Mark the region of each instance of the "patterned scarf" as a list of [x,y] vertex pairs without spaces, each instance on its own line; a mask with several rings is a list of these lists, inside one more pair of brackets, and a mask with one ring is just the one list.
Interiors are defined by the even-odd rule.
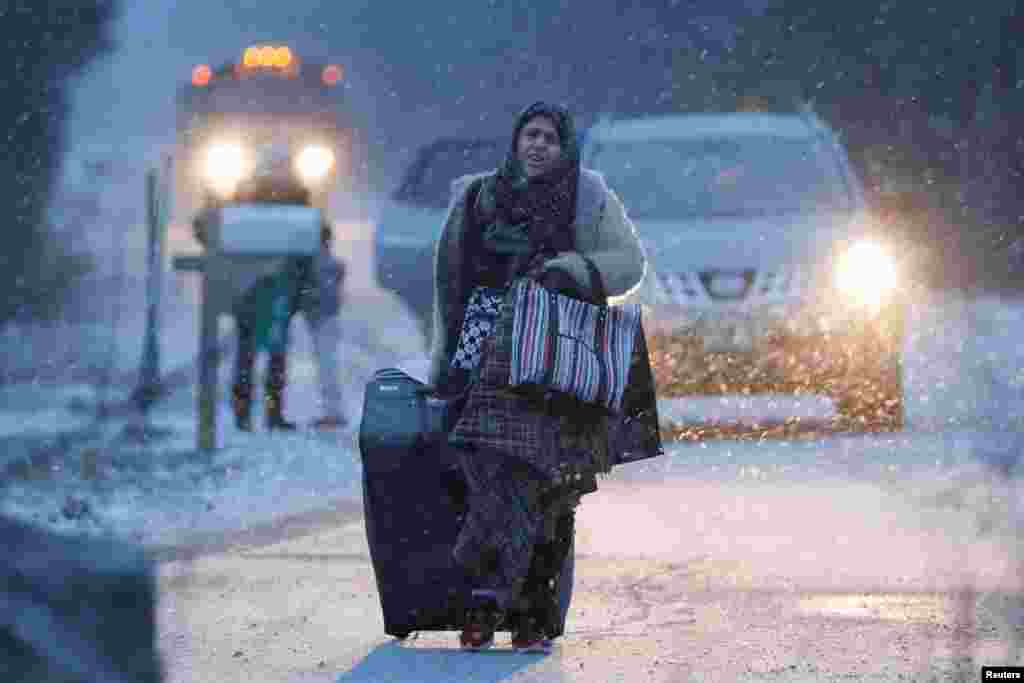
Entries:
[[[567,251],[573,249],[571,226],[575,217],[576,197],[580,168],[579,154],[574,123],[570,114],[564,107],[543,102],[536,102],[519,113],[513,133],[510,151],[503,165],[498,169],[493,181],[485,184],[481,191],[491,193],[477,205],[492,208],[494,214],[478,216],[481,224],[498,226],[499,231],[504,226],[525,226],[530,248],[528,253],[513,260],[509,274],[520,274],[535,254],[546,252]],[[561,159],[547,172],[540,177],[528,178],[517,156],[517,145],[520,131],[535,116],[546,116],[554,125],[559,134],[562,150]]]

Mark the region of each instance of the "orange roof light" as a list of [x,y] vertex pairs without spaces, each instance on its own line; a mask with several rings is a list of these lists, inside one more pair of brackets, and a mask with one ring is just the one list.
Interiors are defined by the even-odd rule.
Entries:
[[294,56],[291,50],[286,46],[250,46],[244,51],[242,63],[245,68],[252,68],[288,69],[293,66]]
[[205,64],[200,64],[195,67],[192,72],[191,79],[193,86],[200,87],[208,86],[212,78],[212,71],[209,65]]
[[338,65],[334,64],[330,64],[323,69],[322,76],[322,81],[329,86],[334,86],[343,78],[343,69]]

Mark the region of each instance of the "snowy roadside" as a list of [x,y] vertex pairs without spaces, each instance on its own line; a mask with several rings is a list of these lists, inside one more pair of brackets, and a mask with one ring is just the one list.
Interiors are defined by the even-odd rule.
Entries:
[[[394,299],[377,291],[351,292],[344,327],[342,379],[352,426],[344,432],[317,434],[307,429],[294,434],[240,433],[234,430],[225,401],[219,406],[219,448],[208,460],[195,453],[195,387],[192,382],[176,391],[152,412],[152,426],[165,435],[144,445],[123,437],[124,419],[109,419],[87,438],[57,444],[66,451],[47,469],[3,482],[0,511],[73,533],[118,534],[152,546],[186,543],[206,535],[242,530],[293,515],[331,507],[338,500],[360,500],[360,470],[355,431],[361,411],[362,387],[376,369],[396,365],[421,378],[426,371],[422,336]],[[1024,411],[1023,349],[1016,344],[1024,328],[1024,306],[991,298],[970,303],[950,297],[915,306],[907,352],[908,432],[895,435],[745,443],[726,441],[670,446],[670,457],[621,469],[616,478],[644,478],[724,476],[754,481],[793,477],[825,466],[909,481],[911,470],[933,468],[961,473],[946,480],[948,490],[961,489],[966,500],[982,489],[963,485],[980,468],[1015,462],[1021,447],[1018,427]],[[0,395],[0,434],[40,436],[82,427],[88,416],[70,407],[90,400],[90,387],[71,383],[64,385],[22,385]],[[833,410],[828,401],[814,398],[734,397],[663,401],[660,407],[664,420],[738,420],[788,412],[823,418]],[[290,417],[306,424],[318,415],[315,367],[310,340],[303,322],[296,320],[286,409]],[[175,318],[168,314],[163,349],[186,356],[195,346],[194,314],[183,306]],[[141,340],[123,343],[121,359],[128,369],[137,363]],[[222,390],[229,382],[231,359],[228,355],[221,367]],[[920,496],[941,496],[934,489]]]
[[[123,285],[110,280],[87,284],[85,297],[96,309],[94,298],[106,298],[105,311],[87,310],[83,319],[74,318],[38,325],[10,325],[0,331],[0,365],[4,379],[0,387],[0,478],[23,475],[31,471],[59,465],[64,451],[107,443],[121,427],[105,423],[106,417],[127,417],[132,411],[131,395],[138,385],[139,369],[145,335],[144,288],[138,279]],[[180,282],[169,276],[164,284],[165,297],[159,354],[163,381],[169,389],[187,386],[194,380],[197,326],[194,306],[190,305]],[[221,330],[221,346],[227,348],[234,333],[227,319]]]
[[[151,412],[150,426],[159,436],[143,444],[124,435],[128,419],[120,416],[97,423],[86,408],[93,399],[90,386],[35,383],[39,405],[33,408],[18,399],[27,385],[10,387],[8,395],[0,393],[0,423],[12,427],[4,436],[11,443],[19,438],[36,443],[48,441],[63,451],[42,471],[30,470],[3,482],[0,511],[66,532],[123,536],[152,546],[182,543],[197,535],[242,529],[287,515],[325,507],[336,498],[358,499],[359,468],[354,429],[318,434],[308,429],[292,434],[266,434],[258,419],[255,433],[236,432],[227,404],[221,400],[218,413],[219,448],[207,459],[196,452],[196,385],[190,382],[172,393]],[[344,320],[342,381],[347,390],[346,410],[356,426],[361,412],[362,386],[379,367],[397,366],[421,377],[425,371],[422,336],[393,299],[376,291],[349,292],[350,304]],[[318,416],[316,373],[311,341],[303,322],[296,320],[286,400],[288,417],[306,425]],[[163,348],[193,349],[196,342],[188,320],[168,320]],[[221,395],[230,382],[232,356],[221,359]],[[53,439],[80,425],[87,431],[76,438]],[[139,346],[126,345],[127,364]],[[32,416],[31,424],[18,412],[23,405]],[[261,374],[265,366],[262,358],[256,369]],[[257,386],[256,405],[260,406],[260,390]]]

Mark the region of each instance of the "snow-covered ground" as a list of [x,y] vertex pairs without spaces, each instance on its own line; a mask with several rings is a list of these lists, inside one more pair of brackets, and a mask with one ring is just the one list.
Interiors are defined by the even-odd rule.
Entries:
[[[208,459],[196,456],[196,388],[191,373],[149,416],[156,438],[141,444],[125,435],[126,417],[94,421],[96,402],[122,399],[134,385],[145,325],[140,288],[128,288],[113,339],[110,325],[12,332],[4,339],[5,367],[50,363],[43,379],[6,386],[0,394],[0,463],[8,474],[0,495],[0,511],[71,533],[114,534],[158,548],[170,545],[215,548],[305,519],[336,520],[259,550],[162,564],[161,645],[173,680],[276,681],[478,680],[583,681],[630,680],[643,673],[653,680],[841,680],[847,671],[889,669],[873,657],[873,648],[898,648],[920,628],[930,629],[892,660],[892,671],[948,671],[958,661],[948,602],[965,580],[977,596],[978,662],[1004,661],[1024,609],[1011,590],[1018,571],[1024,477],[1016,463],[1024,445],[1024,300],[932,294],[915,303],[905,351],[908,427],[903,433],[745,441],[731,440],[670,443],[665,457],[619,468],[580,511],[577,592],[564,646],[545,661],[449,658],[452,634],[427,634],[401,647],[383,636],[359,515],[361,472],[355,434],[365,382],[377,368],[398,366],[421,378],[426,370],[422,336],[395,299],[374,289],[356,288],[347,294],[342,372],[353,429],[321,435],[307,429],[293,434],[235,431],[224,399],[219,406],[218,450]],[[786,415],[826,418],[833,406],[821,398],[739,397],[661,402],[662,417],[675,420],[734,419]],[[179,275],[169,276],[160,344],[164,371],[189,367],[198,341],[194,291]],[[315,368],[309,336],[300,318],[295,324],[286,413],[305,424],[318,415]],[[809,660],[794,643],[814,642],[817,618],[834,626],[821,658]],[[222,399],[233,359],[228,353],[221,368]],[[699,677],[682,671],[749,672]],[[116,380],[98,389],[95,380],[105,372]],[[864,680],[898,680],[894,674],[865,675]],[[306,662],[299,640],[321,663]],[[35,466],[15,467],[43,452]],[[858,623],[880,625],[873,631],[859,631]],[[71,372],[86,366],[103,372]]]
[[[56,441],[45,471],[31,470],[6,483],[0,509],[60,528],[125,535],[150,543],[173,543],[192,536],[239,528],[322,506],[337,498],[358,499],[360,468],[355,440],[364,384],[375,369],[397,365],[422,378],[425,368],[423,337],[396,300],[377,290],[359,287],[350,292],[345,316],[342,372],[353,429],[319,435],[307,429],[294,434],[240,433],[233,429],[226,401],[220,400],[218,450],[210,459],[196,457],[195,382],[185,382],[152,411],[150,422],[162,436],[142,445],[124,437],[125,418],[93,422],[96,401],[124,398],[132,387],[142,349],[144,296],[134,287],[124,297],[116,339],[99,329],[50,350],[56,356],[74,351],[78,365],[92,363],[112,371],[115,380],[106,388],[85,382],[35,381],[6,386],[0,393],[0,430],[6,461],[26,457],[25,443],[35,444],[48,433],[80,436]],[[827,467],[901,470],[932,467],[943,469],[1014,464],[1020,449],[1024,402],[1024,302],[992,296],[969,300],[957,295],[933,295],[914,306],[906,349],[907,431],[896,434],[843,436],[812,441],[710,442],[669,445],[669,457],[623,469],[630,476],[662,477],[671,472],[688,473],[734,468],[738,476],[766,477]],[[661,403],[662,418],[679,420],[722,419],[797,414],[810,417],[829,415],[832,404],[821,398],[737,397],[722,399],[684,399]],[[187,275],[169,275],[162,319],[161,356],[163,369],[188,368],[197,346],[197,317]],[[286,413],[303,424],[318,416],[315,368],[310,339],[301,318],[296,318]],[[19,349],[31,363],[40,363],[41,341],[26,342],[10,331],[1,346],[8,355]],[[221,394],[223,400],[233,359],[223,358]],[[62,340],[75,339],[75,328],[57,330]],[[230,339],[230,319],[223,319],[222,335]],[[42,338],[56,333],[51,329],[35,332]]]
[[[319,434],[311,430],[271,435],[258,430],[249,434],[235,431],[225,397],[233,362],[233,325],[230,317],[222,317],[220,334],[229,352],[222,357],[217,451],[209,458],[196,456],[196,412],[195,357],[199,339],[194,274],[168,274],[161,320],[160,357],[164,376],[177,377],[168,396],[151,411],[147,425],[155,437],[141,444],[125,430],[139,421],[129,414],[98,420],[99,406],[123,404],[136,384],[145,331],[144,296],[140,286],[109,294],[121,311],[116,323],[60,324],[31,329],[8,329],[3,340],[3,367],[19,377],[38,367],[33,377],[0,388],[0,465],[7,473],[0,510],[66,531],[120,535],[149,543],[175,543],[199,534],[232,529],[321,506],[333,498],[358,496],[359,467],[353,432],[361,412],[362,388],[375,370],[393,365],[422,376],[425,372],[424,337],[396,299],[381,291],[358,286],[346,292],[341,379],[347,389],[346,408],[353,421],[353,429]],[[301,316],[295,320],[285,411],[289,418],[306,425],[319,416],[316,369],[308,330]],[[262,382],[258,382],[253,403],[260,418]],[[266,358],[257,360],[258,378],[264,373]],[[26,465],[42,452],[42,466]]]

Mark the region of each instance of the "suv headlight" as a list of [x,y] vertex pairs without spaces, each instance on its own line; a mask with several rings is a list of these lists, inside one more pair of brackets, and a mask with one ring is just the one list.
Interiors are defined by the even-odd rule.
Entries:
[[302,181],[308,184],[319,182],[325,178],[335,163],[334,153],[329,148],[319,145],[311,145],[302,149],[295,159],[295,169]]
[[877,306],[896,289],[898,282],[898,273],[895,261],[882,246],[874,242],[859,242],[847,249],[841,256],[836,264],[835,279],[836,285],[841,292],[858,303],[867,306]]
[[219,194],[224,195],[230,194],[244,177],[246,173],[247,160],[243,147],[236,143],[217,143],[212,145],[206,150],[203,160],[202,174],[207,184]]

